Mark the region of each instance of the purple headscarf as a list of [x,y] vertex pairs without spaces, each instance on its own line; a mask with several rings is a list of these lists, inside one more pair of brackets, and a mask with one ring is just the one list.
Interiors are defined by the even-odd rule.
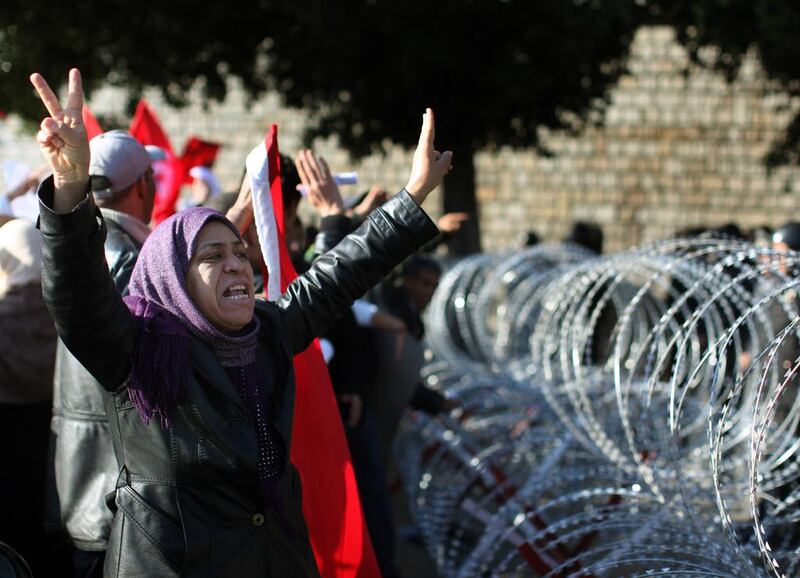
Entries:
[[226,335],[215,328],[197,308],[186,290],[186,277],[198,233],[207,222],[214,220],[224,223],[241,240],[238,231],[222,214],[213,209],[200,207],[180,212],[163,221],[149,236],[140,253],[129,284],[129,295],[123,299],[139,324],[139,331],[128,388],[130,398],[146,423],[157,413],[163,426],[170,427],[169,413],[186,387],[188,376],[188,352],[190,336],[194,335],[209,344],[224,367],[236,367],[248,365],[254,362],[259,322],[255,316],[250,324],[236,335]]

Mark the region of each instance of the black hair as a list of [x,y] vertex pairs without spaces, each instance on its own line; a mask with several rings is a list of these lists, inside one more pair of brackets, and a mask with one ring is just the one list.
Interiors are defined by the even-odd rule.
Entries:
[[708,231],[708,236],[717,239],[740,241],[746,240],[746,238],[740,227],[736,224],[731,222]]
[[282,192],[284,207],[299,203],[301,199],[301,195],[297,190],[297,186],[301,184],[300,177],[293,160],[289,155],[280,154],[280,168],[282,188]]
[[111,188],[112,184],[110,180],[106,177],[101,175],[90,175],[90,186],[92,191],[104,191]]
[[523,232],[518,236],[518,240],[519,244],[523,247],[531,247],[540,244],[540,239],[537,233],[531,229],[527,231]]
[[793,221],[789,221],[782,226],[774,233],[772,238],[774,243],[785,243],[790,249],[795,251],[800,250],[800,223]]
[[423,272],[427,272],[432,273],[440,277],[442,273],[442,267],[437,261],[428,257],[417,254],[412,256],[403,264],[402,271],[402,276],[407,278],[414,279],[418,278]]
[[581,246],[590,250],[597,254],[601,254],[603,247],[603,234],[601,229],[597,225],[590,223],[578,221],[574,223],[570,232],[565,241],[571,243]]

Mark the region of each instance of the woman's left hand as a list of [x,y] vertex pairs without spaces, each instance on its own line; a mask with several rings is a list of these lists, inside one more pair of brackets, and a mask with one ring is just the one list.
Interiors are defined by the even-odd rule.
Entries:
[[440,184],[444,177],[452,168],[453,153],[449,150],[442,153],[434,149],[435,125],[433,110],[428,108],[423,116],[423,122],[417,148],[414,153],[411,172],[408,183],[405,188],[418,205],[422,204],[432,190]]

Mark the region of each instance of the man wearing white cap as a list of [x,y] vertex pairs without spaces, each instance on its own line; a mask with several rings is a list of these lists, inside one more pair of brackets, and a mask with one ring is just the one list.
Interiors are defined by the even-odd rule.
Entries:
[[[162,160],[164,152],[156,147],[144,147],[127,132],[119,130],[102,133],[90,141],[90,170],[91,188],[97,204],[101,209],[106,220],[110,220],[141,245],[149,232],[148,226],[155,198],[155,184],[151,160]],[[109,238],[112,232],[109,227]],[[108,253],[108,241],[106,247]]]
[[[56,361],[51,449],[53,456],[50,465],[51,478],[48,493],[48,519],[54,528],[63,530],[72,547],[73,557],[73,577],[100,577],[113,514],[106,504],[105,495],[115,490],[119,469],[112,445],[105,408],[107,397],[105,391],[59,341]],[[141,247],[150,231],[148,226],[155,196],[155,185],[151,161],[163,158],[163,151],[155,147],[144,147],[127,132],[117,130],[101,134],[90,141],[91,162],[89,171],[92,191],[108,226],[105,244],[106,259],[118,291],[124,295]]]

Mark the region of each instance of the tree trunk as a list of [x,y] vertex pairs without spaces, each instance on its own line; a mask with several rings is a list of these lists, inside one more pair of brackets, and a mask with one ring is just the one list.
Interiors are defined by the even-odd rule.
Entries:
[[479,220],[478,208],[475,191],[475,175],[474,152],[471,148],[453,149],[454,155],[454,169],[445,179],[444,183],[443,208],[443,213],[456,212],[466,212],[470,214],[470,219],[464,223],[458,232],[450,236],[447,242],[449,254],[455,256],[463,256],[481,251],[480,241]]

